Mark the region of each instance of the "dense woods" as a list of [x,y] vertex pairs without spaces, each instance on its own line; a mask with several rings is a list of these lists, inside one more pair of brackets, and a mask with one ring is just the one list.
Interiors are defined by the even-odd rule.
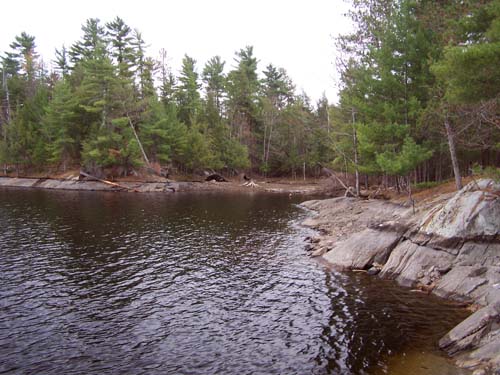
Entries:
[[[318,147],[324,142],[326,125],[317,114],[304,94],[297,95],[293,84],[284,69],[269,65],[260,71],[251,45],[236,51],[234,61],[230,67],[217,55],[200,67],[192,57],[184,55],[180,72],[176,75],[167,64],[167,52],[162,50],[157,59],[145,55],[146,44],[140,32],[133,29],[118,17],[104,25],[97,19],[89,19],[82,28],[82,37],[71,46],[57,50],[54,60],[56,70],[49,72],[36,50],[35,37],[21,32],[2,57],[2,104],[0,158],[4,168],[23,172],[50,167],[54,171],[62,171],[79,166],[98,175],[123,175],[143,166],[159,171],[161,165],[177,172],[189,172],[205,169],[221,170],[230,174],[248,168],[262,173],[287,174],[310,173],[319,162],[327,163],[328,157]],[[324,99],[323,110],[328,110]]]
[[468,173],[477,164],[485,167],[500,164],[500,123],[498,109],[500,79],[500,1],[426,1],[352,0],[350,15],[355,31],[335,39],[338,56],[336,63],[341,77],[339,103],[334,105],[324,97],[314,104],[305,93],[297,93],[294,84],[284,68],[271,65],[261,67],[251,45],[241,48],[229,64],[216,55],[202,65],[187,54],[183,57],[181,70],[176,74],[167,63],[167,52],[162,49],[157,57],[147,56],[147,43],[140,32],[118,17],[106,23],[91,18],[83,25],[81,38],[72,45],[58,49],[52,58],[54,69],[50,71],[37,50],[35,37],[24,32],[18,35],[1,57],[0,162],[5,172],[27,173],[47,169],[54,173],[80,167],[96,175],[125,175],[141,169],[159,172],[164,169],[184,173],[210,169],[232,174],[242,170],[251,170],[265,175],[314,176],[326,165],[355,177],[357,187],[370,181],[408,187],[412,183],[436,181],[456,176],[458,186],[461,174]]
[[333,142],[336,152],[335,164],[357,175],[375,175],[398,186],[405,185],[408,189],[412,183],[436,181],[455,176],[457,187],[461,187],[461,175],[470,173],[472,169],[500,164],[500,119],[498,109],[500,86],[500,1],[425,1],[353,0],[350,15],[356,30],[337,39],[342,86],[339,107],[332,108],[339,131]]

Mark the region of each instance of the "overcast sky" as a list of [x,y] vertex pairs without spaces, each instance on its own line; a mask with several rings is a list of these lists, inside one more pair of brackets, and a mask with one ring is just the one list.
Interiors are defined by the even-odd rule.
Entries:
[[158,57],[158,52],[162,47],[167,51],[170,65],[177,74],[182,57],[186,53],[197,60],[198,72],[202,71],[204,63],[212,56],[219,55],[226,61],[226,72],[233,66],[234,52],[248,45],[254,46],[254,54],[259,59],[259,72],[269,63],[285,68],[299,90],[304,90],[315,102],[325,92],[331,102],[337,99],[335,56],[333,37],[348,30],[350,25],[343,15],[348,8],[344,0],[251,0],[247,1],[233,0],[180,0],[176,1],[130,0],[90,0],[80,1],[58,0],[26,0],[21,2],[7,1],[2,2],[2,18],[0,22],[0,52],[7,51],[15,36],[24,31],[35,36],[39,52],[46,62],[54,58],[54,49],[64,45],[69,46],[81,37],[81,27],[88,18],[98,18],[104,23],[119,15],[130,27],[139,29],[149,46],[149,55]]

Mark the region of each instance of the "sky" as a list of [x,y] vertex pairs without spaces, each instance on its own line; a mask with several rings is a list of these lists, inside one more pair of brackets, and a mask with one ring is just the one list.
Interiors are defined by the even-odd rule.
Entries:
[[54,50],[64,45],[70,46],[82,36],[81,27],[88,18],[99,18],[103,23],[111,21],[118,15],[131,27],[138,29],[149,46],[148,55],[158,58],[159,50],[163,48],[167,51],[168,62],[176,75],[179,71],[184,53],[197,60],[197,71],[201,72],[206,61],[213,56],[220,55],[226,62],[226,73],[234,66],[234,53],[248,45],[254,46],[254,54],[259,60],[258,70],[262,72],[269,63],[285,68],[295,84],[298,92],[305,91],[315,103],[325,93],[330,102],[337,102],[338,83],[335,62],[334,36],[350,31],[350,23],[344,16],[348,6],[344,0],[204,0],[92,0],[80,1],[58,0],[27,0],[20,2],[2,2],[3,17],[0,23],[0,53],[10,50],[9,45],[17,35],[24,31],[35,37],[39,53],[47,64],[54,59]]

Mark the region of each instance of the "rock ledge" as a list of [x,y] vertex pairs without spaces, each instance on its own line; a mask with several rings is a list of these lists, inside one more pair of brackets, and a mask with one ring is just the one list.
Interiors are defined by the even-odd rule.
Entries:
[[445,298],[477,305],[479,309],[440,340],[439,346],[455,359],[459,366],[475,370],[476,374],[500,373],[500,184],[487,179],[471,183],[452,196],[441,196],[419,205],[417,213],[409,209],[393,203],[381,201],[362,201],[351,198],[337,198],[320,201],[303,202],[303,206],[316,212],[303,223],[316,229],[322,234],[310,247],[313,254],[322,255],[330,264],[341,269],[366,270],[381,277],[393,279],[404,286],[421,289]]

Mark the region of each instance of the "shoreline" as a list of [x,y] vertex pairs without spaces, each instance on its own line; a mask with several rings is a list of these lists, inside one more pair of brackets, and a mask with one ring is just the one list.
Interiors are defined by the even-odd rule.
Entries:
[[256,181],[256,185],[249,187],[243,186],[241,182],[233,181],[222,182],[210,181],[177,181],[164,179],[164,181],[119,181],[119,183],[113,185],[97,180],[80,180],[76,177],[62,178],[46,178],[12,177],[0,176],[0,187],[12,188],[81,191],[131,192],[136,193],[164,193],[169,194],[173,193],[196,192],[244,192],[281,193],[301,195],[320,195],[326,193],[326,180],[322,180],[318,182],[310,182],[260,181]]
[[397,281],[400,285],[474,307],[475,312],[439,340],[439,348],[448,354],[458,367],[474,371],[472,375],[491,374],[500,374],[500,185],[488,180],[471,183],[459,192],[443,194],[422,199],[417,203],[415,213],[410,205],[387,201],[350,198],[342,197],[302,202],[302,206],[313,212],[302,224],[316,230],[318,235],[309,239],[306,249],[312,257],[318,257],[332,267],[344,271],[366,272],[370,275]]
[[[414,214],[411,205],[385,200],[366,200],[342,197],[306,201],[300,205],[311,213],[301,224],[316,230],[319,234],[310,239],[306,249],[314,257],[337,269],[365,272],[370,275],[395,280],[401,285],[466,305],[473,305],[476,311],[439,340],[439,347],[449,355],[458,367],[474,371],[472,375],[500,374],[500,270],[500,184],[485,180],[468,185],[458,193],[443,193],[419,200]],[[80,181],[76,178],[57,179],[51,178],[17,178],[0,176],[0,187],[13,188],[73,191],[93,191],[155,193],[167,194],[189,192],[258,193],[280,193],[310,196],[325,194],[326,183],[301,183],[258,181],[255,187],[245,187],[239,182],[166,181],[155,182],[133,181],[120,181],[118,186],[109,185],[100,181]]]

